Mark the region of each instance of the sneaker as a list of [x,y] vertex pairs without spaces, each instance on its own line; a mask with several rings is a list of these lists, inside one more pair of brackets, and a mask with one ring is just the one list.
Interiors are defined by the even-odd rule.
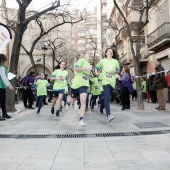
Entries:
[[59,117],[59,112],[56,112],[56,117]]
[[80,122],[79,120],[78,126],[85,127],[83,126],[87,126],[86,125],[83,120],[83,118]]
[[85,112],[88,112],[89,111],[88,107],[86,110],[85,108]]
[[54,107],[52,107],[51,110],[51,114],[54,114]]
[[94,111],[94,109],[91,109],[91,111]]
[[107,122],[109,122],[115,118],[114,116],[109,115],[107,119]]
[[75,110],[78,110],[79,109],[79,105],[75,105]]
[[98,111],[100,108],[100,103],[99,105],[97,101],[96,104]]
[[40,110],[37,110],[37,114],[41,113],[40,112]]

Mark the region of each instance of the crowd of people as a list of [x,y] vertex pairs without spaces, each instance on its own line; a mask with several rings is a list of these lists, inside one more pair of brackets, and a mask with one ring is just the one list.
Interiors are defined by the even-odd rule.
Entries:
[[[80,116],[78,126],[85,126],[84,115],[89,109],[89,105],[92,112],[94,112],[95,105],[101,114],[105,113],[107,122],[109,122],[115,118],[111,113],[110,106],[110,101],[114,100],[122,105],[122,111],[130,108],[130,99],[135,102],[137,99],[137,79],[141,78],[142,81],[141,86],[143,100],[153,103],[158,102],[157,110],[165,110],[166,103],[164,91],[164,87],[168,87],[169,101],[170,103],[170,72],[165,76],[164,68],[161,65],[160,60],[155,60],[155,72],[147,77],[144,76],[140,77],[135,77],[130,74],[130,68],[126,65],[120,67],[118,60],[114,59],[114,55],[115,51],[111,48],[107,48],[105,53],[105,57],[99,61],[97,65],[93,67],[90,64],[93,57],[90,51],[86,51],[83,57],[81,58],[75,63],[74,67],[75,75],[70,83],[65,61],[61,61],[58,66],[55,67],[53,72],[50,77],[41,72],[36,78],[34,72],[32,72],[21,79],[18,79],[16,87],[16,100],[22,100],[25,108],[28,109],[34,109],[33,104],[35,101],[38,115],[40,113],[42,106],[47,104],[46,100],[48,95],[48,102],[52,102],[51,113],[59,117],[63,107],[75,106]],[[11,118],[7,113],[5,105],[6,99],[6,90],[7,86],[10,90],[14,90],[7,77],[7,67],[5,66],[6,56],[0,53],[0,106],[2,109],[2,116],[0,120],[3,120]],[[68,94],[70,94],[71,98],[67,99]],[[62,105],[63,101],[65,105]]]

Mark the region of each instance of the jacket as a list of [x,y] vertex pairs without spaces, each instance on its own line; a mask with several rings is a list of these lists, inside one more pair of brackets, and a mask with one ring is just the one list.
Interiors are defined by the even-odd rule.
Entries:
[[165,78],[165,72],[159,73],[158,72],[164,71],[164,69],[160,63],[159,66],[158,66],[154,69],[156,70],[153,82],[153,89],[157,90],[160,89],[164,89],[166,85]]
[[170,87],[170,71],[166,76],[166,82],[168,87]]

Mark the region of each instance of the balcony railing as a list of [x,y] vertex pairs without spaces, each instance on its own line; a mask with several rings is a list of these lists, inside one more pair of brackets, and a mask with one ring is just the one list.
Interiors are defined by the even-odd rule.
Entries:
[[169,43],[170,39],[170,22],[166,22],[163,24],[150,34],[148,36],[148,46],[149,50],[153,50],[153,51],[159,48],[168,43]]

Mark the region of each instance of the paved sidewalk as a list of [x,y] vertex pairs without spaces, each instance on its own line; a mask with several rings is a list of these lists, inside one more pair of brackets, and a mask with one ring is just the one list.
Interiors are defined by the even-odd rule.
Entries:
[[[161,135],[129,136],[109,137],[69,138],[28,138],[24,139],[8,138],[1,138],[0,143],[0,153],[1,157],[0,162],[0,169],[15,170],[15,169],[22,170],[51,170],[99,170],[166,170],[170,170],[170,134],[165,134]],[[39,135],[48,134],[91,134],[102,133],[125,132],[134,132],[170,130],[170,104],[167,104],[167,111],[159,111],[155,110],[156,104],[151,104],[145,103],[145,111],[136,111],[137,107],[136,102],[131,102],[131,110],[121,111],[121,106],[114,104],[111,107],[112,113],[116,118],[111,122],[106,122],[106,116],[100,114],[97,110],[94,112],[89,111],[85,118],[85,123],[88,125],[84,128],[77,126],[79,116],[72,107],[68,110],[64,109],[59,118],[56,117],[50,113],[50,104],[43,107],[40,114],[36,114],[36,110],[25,110],[21,103],[15,106],[22,112],[16,113],[11,113],[12,119],[0,122],[0,134],[10,134],[8,135],[21,134]]]

